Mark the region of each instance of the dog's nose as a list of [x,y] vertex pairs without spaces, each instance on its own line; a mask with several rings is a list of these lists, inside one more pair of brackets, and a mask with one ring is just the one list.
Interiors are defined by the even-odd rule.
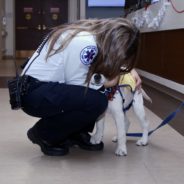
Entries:
[[100,74],[95,74],[94,77],[95,83],[99,84],[101,82],[101,78],[102,78]]

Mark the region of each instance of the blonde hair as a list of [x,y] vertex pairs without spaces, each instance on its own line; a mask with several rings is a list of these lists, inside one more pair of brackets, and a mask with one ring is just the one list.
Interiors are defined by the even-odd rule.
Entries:
[[[88,74],[87,75],[86,82],[90,82],[89,81],[91,77],[94,73],[99,73],[103,74],[106,78],[111,79],[115,77],[120,74],[121,68],[125,68],[123,72],[128,72],[135,66],[135,62],[139,43],[139,31],[131,22],[124,18],[110,18],[106,19],[92,19],[80,20],[66,25],[62,25],[55,28],[52,32],[50,40],[50,45],[49,50],[47,56],[48,57],[52,54],[59,52],[67,47],[67,46],[75,35],[82,31],[87,31],[94,35],[96,39],[96,43],[99,51],[97,56],[94,61],[89,68]],[[61,34],[69,30],[73,30],[72,34],[68,34],[59,48],[53,52],[54,45]]]

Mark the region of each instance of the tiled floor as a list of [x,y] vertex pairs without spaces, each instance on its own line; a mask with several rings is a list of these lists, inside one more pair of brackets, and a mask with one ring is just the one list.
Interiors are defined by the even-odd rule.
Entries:
[[[110,114],[106,123],[105,136],[104,138],[105,148],[102,152],[89,152],[81,150],[78,148],[71,148],[69,155],[62,157],[49,157],[42,154],[38,146],[32,144],[26,137],[26,131],[35,123],[36,119],[29,116],[20,111],[12,111],[9,106],[7,89],[0,88],[0,123],[1,127],[0,132],[0,183],[5,184],[38,184],[42,183],[49,184],[118,184],[140,184],[144,183],[149,184],[184,184],[184,138],[173,129],[168,126],[163,127],[150,137],[149,145],[144,147],[139,147],[135,145],[135,138],[128,138],[127,147],[128,145],[128,155],[125,157],[118,157],[114,155],[115,144],[110,141],[115,132],[115,128]],[[154,127],[162,121],[157,116],[147,109],[146,110],[147,114],[151,121],[151,127]],[[132,123],[130,130],[134,132],[139,131],[139,126],[131,112],[129,112],[130,119]]]
[[[42,183],[47,184],[174,184],[184,184],[184,137],[168,125],[164,126],[153,134],[150,138],[149,145],[144,147],[138,147],[135,144],[137,138],[128,138],[127,146],[128,148],[128,155],[125,157],[118,157],[114,155],[116,143],[112,143],[111,139],[115,133],[115,126],[110,114],[108,116],[106,124],[104,140],[105,146],[104,150],[101,152],[89,152],[81,150],[78,148],[71,148],[69,155],[62,157],[52,157],[44,156],[37,145],[33,145],[27,138],[26,133],[29,128],[35,123],[37,119],[24,114],[21,110],[17,111],[12,111],[8,102],[8,92],[6,88],[0,88],[0,165],[0,184],[38,184]],[[147,115],[151,123],[151,128],[155,127],[163,120],[146,108]],[[130,132],[139,132],[140,130],[136,119],[130,110],[129,115],[131,123]],[[12,76],[11,71],[9,75],[4,76]],[[6,74],[5,70],[2,71]]]

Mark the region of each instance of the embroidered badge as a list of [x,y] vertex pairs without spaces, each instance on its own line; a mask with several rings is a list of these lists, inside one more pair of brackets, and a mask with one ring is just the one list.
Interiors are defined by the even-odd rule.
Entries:
[[90,65],[92,63],[98,52],[98,50],[96,46],[88,46],[86,47],[81,51],[80,56],[81,62],[85,65]]

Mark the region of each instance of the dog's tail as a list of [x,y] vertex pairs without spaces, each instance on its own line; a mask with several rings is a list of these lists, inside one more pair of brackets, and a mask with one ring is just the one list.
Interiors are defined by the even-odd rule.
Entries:
[[141,87],[141,92],[143,96],[143,98],[144,98],[151,103],[152,103],[152,100],[142,88]]

